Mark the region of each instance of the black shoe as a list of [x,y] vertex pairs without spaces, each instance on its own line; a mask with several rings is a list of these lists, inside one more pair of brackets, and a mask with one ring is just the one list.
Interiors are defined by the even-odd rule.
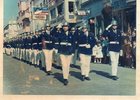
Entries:
[[91,79],[89,77],[85,77],[86,80],[90,81]]
[[68,80],[66,79],[64,79],[64,84],[65,86],[68,85]]
[[113,81],[114,80],[118,80],[119,78],[116,76],[112,76]]
[[52,75],[52,72],[50,71],[45,72],[48,74],[46,75]]
[[74,68],[76,66],[73,64],[71,64],[70,67]]
[[30,61],[29,63],[30,67],[32,64]]
[[34,67],[37,68],[37,64],[33,64]]
[[84,81],[85,80],[85,76],[83,75],[82,74],[82,79],[80,80]]

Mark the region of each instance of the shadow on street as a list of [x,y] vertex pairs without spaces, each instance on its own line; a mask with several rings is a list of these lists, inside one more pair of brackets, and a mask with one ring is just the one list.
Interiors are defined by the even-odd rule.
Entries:
[[82,80],[81,73],[79,72],[72,71],[71,70],[70,75],[78,79]]
[[112,79],[110,74],[106,72],[94,70],[91,70],[90,73],[92,73],[92,72],[97,74],[98,75],[111,79]]
[[54,73],[54,78],[61,82],[62,84],[63,82],[63,77],[61,73]]

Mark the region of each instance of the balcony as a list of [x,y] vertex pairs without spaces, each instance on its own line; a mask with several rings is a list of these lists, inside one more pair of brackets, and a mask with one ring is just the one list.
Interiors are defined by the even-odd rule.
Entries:
[[32,19],[31,18],[30,13],[25,13],[21,16],[19,16],[18,21],[18,23],[22,23],[22,20],[26,18]]

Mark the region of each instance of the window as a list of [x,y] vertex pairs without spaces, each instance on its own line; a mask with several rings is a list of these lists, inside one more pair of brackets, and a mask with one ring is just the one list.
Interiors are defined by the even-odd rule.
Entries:
[[46,4],[46,0],[43,0],[43,4]]
[[50,11],[51,15],[52,20],[53,19],[56,18],[56,12],[55,8]]
[[79,1],[76,1],[76,7],[79,7]]
[[90,0],[82,0],[81,3],[85,3],[86,2]]
[[40,7],[43,7],[43,5],[44,4],[40,3]]
[[70,2],[68,3],[69,7],[69,11],[70,13],[74,12],[74,2]]
[[64,6],[63,8],[64,4],[63,3],[61,4],[57,7],[58,15],[58,16],[63,14],[64,12]]
[[43,7],[43,5],[44,4],[40,3],[40,7]]
[[29,18],[26,18],[22,20],[23,24],[23,27],[28,26],[30,25],[30,21]]
[[48,1],[47,0],[43,0],[43,6],[46,6]]

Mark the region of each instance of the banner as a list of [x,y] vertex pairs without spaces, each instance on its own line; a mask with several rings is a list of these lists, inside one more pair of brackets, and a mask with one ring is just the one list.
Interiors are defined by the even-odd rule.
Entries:
[[46,7],[33,7],[33,11],[35,15],[39,15],[37,14],[42,15],[48,15],[48,8]]
[[33,18],[35,20],[45,20],[46,19],[46,15],[35,15],[34,13]]
[[39,11],[48,12],[48,8],[46,7],[33,7],[33,12]]

